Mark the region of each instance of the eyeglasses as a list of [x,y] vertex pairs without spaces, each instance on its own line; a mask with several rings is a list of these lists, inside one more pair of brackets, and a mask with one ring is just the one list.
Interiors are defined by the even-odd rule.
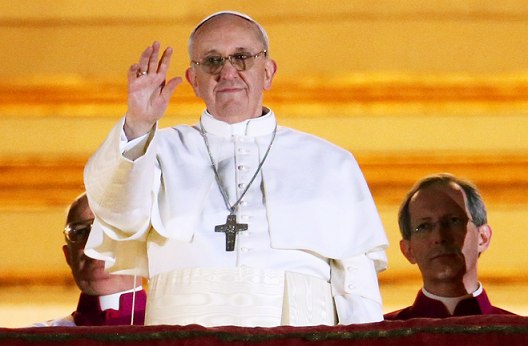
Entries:
[[466,229],[468,222],[472,222],[472,220],[465,217],[452,216],[447,218],[442,219],[435,222],[425,222],[421,223],[413,229],[413,234],[429,234],[436,228],[437,224],[444,228],[447,228],[454,231],[461,231]]
[[246,53],[236,53],[225,57],[221,56],[209,56],[205,58],[200,62],[192,60],[191,59],[191,63],[201,67],[203,71],[209,74],[219,74],[227,59],[238,71],[244,71],[250,69],[253,65],[255,60],[260,56],[267,56],[267,50],[263,50],[253,55]]
[[77,243],[86,240],[91,231],[93,222],[95,220],[91,219],[90,220],[80,221],[82,222],[71,223],[67,224],[63,232],[67,240],[71,243]]

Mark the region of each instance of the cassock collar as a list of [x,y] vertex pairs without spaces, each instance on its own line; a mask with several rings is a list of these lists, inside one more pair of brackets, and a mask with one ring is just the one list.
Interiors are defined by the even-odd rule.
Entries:
[[274,114],[271,110],[264,108],[265,113],[259,117],[246,120],[238,123],[230,124],[216,119],[206,110],[202,113],[201,120],[202,123],[206,132],[219,136],[229,138],[234,135],[245,136],[259,136],[271,134],[275,128],[276,124],[276,119]]
[[74,321],[77,326],[91,326],[114,325],[125,325],[130,324],[132,317],[132,310],[134,310],[134,324],[140,325],[144,324],[144,320],[146,301],[146,292],[141,289],[134,294],[128,290],[128,293],[121,292],[117,294],[119,300],[117,309],[102,309],[101,304],[100,296],[91,296],[81,293],[76,310],[72,314]]
[[438,296],[429,292],[424,288],[422,288],[422,293],[427,297],[439,301],[443,303],[451,314],[453,314],[459,302],[468,298],[477,297],[483,292],[483,288],[481,283],[479,281],[477,290],[471,293],[462,296],[456,297],[446,297]]
[[122,294],[124,294],[135,291],[140,291],[143,289],[142,286],[139,286],[134,289],[132,289],[108,295],[98,296],[100,309],[104,311],[105,310],[110,309],[119,310],[120,308],[120,298]]

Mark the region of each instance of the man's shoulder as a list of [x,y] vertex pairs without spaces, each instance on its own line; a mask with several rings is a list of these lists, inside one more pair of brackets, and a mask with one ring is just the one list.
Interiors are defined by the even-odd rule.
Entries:
[[511,315],[518,315],[510,311],[494,306],[492,306],[492,310],[491,314]]
[[203,140],[201,135],[198,129],[194,126],[181,124],[175,126],[162,128],[157,131],[157,140],[160,146],[171,146],[188,145],[194,142],[200,142]]
[[295,129],[283,126],[281,126],[278,131],[278,135],[282,138],[290,143],[290,144],[303,145],[303,149],[309,146],[314,149],[324,150],[328,152],[333,152],[339,154],[351,155],[350,151],[346,150],[338,145],[334,143],[329,140],[310,133]]
[[180,124],[173,126],[169,127],[165,127],[158,130],[159,134],[164,135],[172,135],[176,132],[184,133],[193,132],[197,132],[197,128],[194,126],[186,124]]
[[411,306],[401,309],[397,310],[384,314],[384,319],[387,320],[405,320],[410,318],[409,313]]

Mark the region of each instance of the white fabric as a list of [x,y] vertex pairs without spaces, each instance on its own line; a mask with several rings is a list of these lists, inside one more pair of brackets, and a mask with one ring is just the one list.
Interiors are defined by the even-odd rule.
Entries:
[[422,291],[425,296],[431,299],[437,300],[442,302],[446,307],[452,316],[459,302],[470,297],[476,297],[480,295],[483,291],[483,285],[479,282],[478,288],[473,292],[462,296],[456,297],[445,297],[439,296],[429,292],[424,288],[422,288]]
[[62,318],[61,318],[50,320],[43,322],[34,323],[31,327],[72,327],[76,326],[72,315],[71,314]]
[[159,274],[150,280],[151,293],[148,301],[145,320],[145,325],[162,324],[174,324],[178,325],[197,324],[209,327],[221,325],[232,325],[252,327],[271,327],[279,325],[335,325],[335,311],[329,284],[321,279],[300,274],[243,267],[234,268],[199,268],[179,270]]
[[121,295],[135,291],[138,292],[144,289],[141,285],[135,288],[112,294],[99,296],[99,304],[102,311],[104,311],[110,309],[119,310],[120,308],[120,299]]
[[[262,170],[244,198],[237,214],[238,221],[249,225],[249,229],[238,234],[234,252],[225,252],[225,235],[214,231],[215,225],[224,224],[228,213],[213,174],[203,139],[196,127],[182,126],[160,130],[154,128],[150,135],[124,147],[121,143],[123,119],[114,128],[105,142],[88,163],[85,170],[85,183],[90,204],[97,218],[84,251],[90,256],[105,260],[109,271],[153,277],[163,272],[192,268],[233,268],[245,266],[253,268],[297,273],[330,281],[334,263],[357,257],[361,268],[352,279],[365,292],[374,290],[372,294],[359,294],[355,291],[333,290],[334,295],[346,295],[346,303],[336,305],[339,316],[354,316],[338,310],[350,310],[350,300],[368,309],[372,305],[375,318],[363,321],[343,317],[339,323],[367,322],[382,319],[376,272],[386,268],[385,250],[387,240],[368,187],[356,162],[350,153],[319,138],[283,127],[278,127],[275,141]],[[219,122],[205,112],[201,118],[223,183],[232,205],[249,181],[269,144],[276,120],[271,110],[267,115],[236,124]],[[348,277],[345,271],[339,278],[346,281]],[[332,285],[345,286],[332,278]]]

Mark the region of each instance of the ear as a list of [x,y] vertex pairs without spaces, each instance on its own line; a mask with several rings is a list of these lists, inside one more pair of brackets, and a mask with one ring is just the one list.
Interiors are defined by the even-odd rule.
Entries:
[[399,245],[400,243],[400,249],[402,253],[411,264],[416,264],[416,261],[411,248],[410,246],[410,242],[409,240],[401,239]]
[[194,68],[190,67],[186,69],[185,75],[186,79],[192,87],[196,96],[199,97],[198,89],[198,85],[196,81],[196,72]]
[[69,266],[71,266],[71,254],[69,249],[67,245],[66,244],[62,246],[62,248],[66,261]]
[[272,83],[272,81],[277,70],[277,65],[275,61],[271,59],[267,59],[266,61],[265,68],[264,90],[268,90],[271,89]]
[[492,230],[490,226],[486,224],[485,225],[479,226],[478,229],[478,252],[479,254],[483,252],[489,247],[492,235]]

